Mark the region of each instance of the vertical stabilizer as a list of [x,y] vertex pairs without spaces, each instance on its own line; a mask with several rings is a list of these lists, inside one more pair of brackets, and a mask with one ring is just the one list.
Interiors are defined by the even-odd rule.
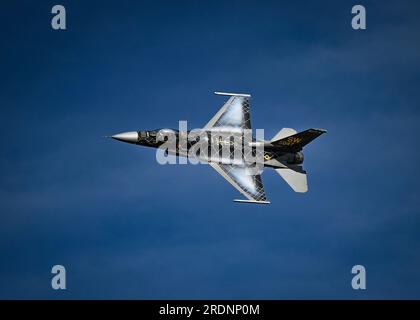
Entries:
[[274,141],[282,139],[293,135],[297,133],[297,131],[291,128],[283,128],[270,140],[273,141]]

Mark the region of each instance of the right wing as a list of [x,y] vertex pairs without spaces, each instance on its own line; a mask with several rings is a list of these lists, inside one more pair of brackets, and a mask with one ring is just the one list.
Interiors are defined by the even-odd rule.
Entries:
[[267,199],[265,194],[264,187],[262,183],[261,174],[253,172],[252,168],[244,166],[236,166],[228,164],[221,164],[213,162],[209,162],[210,165],[230,183],[249,200],[234,200],[240,202],[250,202],[255,203],[266,204],[271,203]]

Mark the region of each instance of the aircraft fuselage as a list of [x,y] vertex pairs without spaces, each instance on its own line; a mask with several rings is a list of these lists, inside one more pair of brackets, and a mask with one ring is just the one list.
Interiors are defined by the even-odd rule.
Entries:
[[[162,133],[171,131],[175,140],[172,144],[167,143],[166,153],[182,157],[189,157],[193,156],[197,159],[208,162],[230,163],[234,163],[234,150],[240,150],[243,160],[246,161],[244,154],[246,141],[241,134],[237,132],[231,133],[224,131],[194,130],[194,135],[199,137],[199,139],[190,139],[191,131],[181,132],[171,129],[163,129],[161,130],[137,131],[123,133],[112,136],[114,139],[133,144],[154,148],[160,148],[168,141],[161,137]],[[282,168],[288,165],[298,165],[303,163],[304,159],[303,153],[298,150],[291,152],[285,151],[283,147],[273,145],[269,142],[265,141],[258,141],[253,137],[247,146],[252,151],[254,156],[258,146],[263,148],[261,149],[263,153],[259,159],[260,163],[267,167]],[[208,150],[191,154],[192,148],[197,148],[197,143],[201,140],[205,139]]]

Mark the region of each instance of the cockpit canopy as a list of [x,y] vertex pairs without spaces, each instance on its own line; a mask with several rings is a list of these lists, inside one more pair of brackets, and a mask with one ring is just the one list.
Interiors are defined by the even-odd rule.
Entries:
[[138,131],[139,141],[151,141],[149,142],[164,141],[169,139],[164,137],[170,137],[173,135],[178,135],[178,130],[172,129],[154,129],[156,130],[142,131]]

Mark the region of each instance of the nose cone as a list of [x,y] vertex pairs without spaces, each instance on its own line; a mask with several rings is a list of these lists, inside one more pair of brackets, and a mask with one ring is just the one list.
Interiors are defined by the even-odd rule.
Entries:
[[128,132],[117,134],[112,136],[113,139],[129,143],[137,143],[138,141],[138,134],[135,130],[134,132]]

